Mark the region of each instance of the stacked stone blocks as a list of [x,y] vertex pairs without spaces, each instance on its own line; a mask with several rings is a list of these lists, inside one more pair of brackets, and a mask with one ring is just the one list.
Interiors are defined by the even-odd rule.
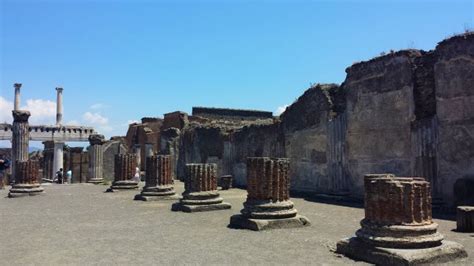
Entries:
[[248,196],[240,215],[231,216],[230,227],[254,230],[262,230],[278,228],[290,228],[310,225],[309,221],[306,217],[299,215],[293,204],[289,199],[289,187],[290,183],[289,170],[290,160],[286,158],[251,157],[247,159],[247,185]]
[[137,164],[137,159],[135,154],[115,154],[115,167],[114,171],[115,177],[111,187],[108,190],[108,192],[113,192],[114,190],[131,189],[138,189],[138,182],[132,179],[135,176]]
[[366,175],[364,179],[365,189],[365,217],[361,222],[361,228],[356,233],[356,237],[345,239],[337,243],[337,252],[352,258],[382,265],[408,265],[424,263],[434,263],[443,262],[467,256],[466,250],[459,244],[444,240],[443,236],[437,232],[438,225],[432,221],[431,190],[430,183],[419,177],[396,177],[390,174]]
[[199,164],[186,164],[185,186],[185,190],[183,193],[183,198],[177,203],[173,204],[172,209],[173,211],[194,212],[230,209],[231,205],[223,201],[217,190],[217,164]]
[[140,194],[135,196],[135,200],[140,200],[147,201],[151,200],[170,199],[176,199],[175,195],[174,186],[174,181],[172,175],[172,164],[170,155],[154,155],[146,158],[146,175],[145,186]]

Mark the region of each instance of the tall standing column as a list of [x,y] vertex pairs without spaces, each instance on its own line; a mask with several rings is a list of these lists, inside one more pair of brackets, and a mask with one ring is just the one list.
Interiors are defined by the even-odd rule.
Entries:
[[14,86],[15,89],[14,108],[15,111],[18,111],[20,107],[20,89],[22,85],[21,83],[15,83]]
[[38,182],[39,168],[39,161],[28,160],[29,156],[28,152],[29,144],[29,128],[28,119],[30,115],[30,111],[14,110],[12,113],[14,118],[12,130],[12,157],[13,167],[12,172],[15,179],[15,183],[10,190],[9,196],[10,198],[22,196],[31,196],[39,194],[43,192],[43,189]]
[[44,179],[53,180],[54,178],[54,142],[52,141],[44,141],[43,144],[44,144],[43,155],[43,166],[42,164],[43,172],[43,177]]
[[62,124],[63,114],[63,88],[59,87],[56,88],[57,94],[57,110],[56,121],[56,125],[60,125]]
[[172,165],[171,163],[172,159],[170,155],[158,155],[156,156],[151,156],[146,158],[146,175],[145,186],[140,194],[135,196],[135,200],[140,200],[147,201],[151,200],[172,199],[176,199],[173,184],[174,186],[174,181],[172,177]]
[[15,167],[16,169],[15,162],[18,161],[24,161],[28,160],[29,156],[29,151],[28,153],[29,145],[29,127],[28,120],[30,116],[30,112],[21,110],[15,110],[11,113],[13,113],[13,120],[14,118],[12,129],[12,177],[15,178]]
[[388,174],[374,175],[366,175],[364,179],[365,193],[365,218],[360,222],[361,228],[356,233],[356,237],[345,239],[337,243],[337,252],[352,258],[379,265],[400,265],[429,264],[439,262],[445,262],[457,258],[467,257],[467,253],[461,245],[450,241],[443,241],[443,236],[437,232],[438,225],[433,222],[431,212],[432,207],[430,183],[419,177],[398,177]]
[[211,211],[215,210],[230,209],[231,205],[223,201],[217,190],[217,165],[212,163],[208,164],[186,164],[185,190],[183,193],[183,198],[179,202],[172,205],[172,211],[194,212]]
[[55,176],[56,172],[64,168],[63,163],[64,158],[63,157],[64,151],[63,153],[64,146],[64,142],[54,142],[54,157],[52,173],[53,177]]
[[247,159],[247,188],[248,196],[240,215],[235,215],[230,218],[230,227],[237,228],[248,229],[256,231],[269,229],[290,228],[305,226],[311,225],[309,221],[305,216],[298,215],[293,203],[289,199],[289,187],[290,183],[289,170],[290,161],[286,158],[251,157]]
[[98,134],[94,134],[89,136],[90,147],[89,150],[89,178],[88,183],[98,184],[103,182],[103,144],[105,143],[105,139],[103,135]]

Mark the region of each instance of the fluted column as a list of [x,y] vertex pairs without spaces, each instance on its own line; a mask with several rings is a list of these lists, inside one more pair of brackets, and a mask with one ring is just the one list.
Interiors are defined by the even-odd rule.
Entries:
[[39,161],[35,160],[26,160],[24,161],[20,160],[16,160],[15,165],[15,184],[13,184],[11,190],[10,188],[9,197],[11,198],[23,196],[32,196],[36,195],[41,194],[44,190],[38,182],[38,180],[40,165]]
[[137,165],[136,154],[115,154],[115,161],[114,170],[115,178],[113,182],[111,187],[106,191],[113,192],[114,190],[127,189],[134,189],[138,188],[138,182],[133,179],[135,175]]
[[89,178],[88,183],[98,184],[103,182],[103,144],[105,143],[105,139],[103,135],[98,134],[94,134],[89,136],[89,141],[90,145],[89,152]]
[[217,164],[187,164],[186,167],[185,193],[201,192],[210,191],[217,191]]
[[175,193],[173,185],[174,183],[172,176],[171,161],[171,156],[167,155],[158,155],[154,156],[146,157],[146,173],[145,186],[140,194],[135,196],[135,200],[142,200],[146,201],[151,200],[168,199],[172,199],[177,197],[172,197]]
[[29,125],[28,120],[30,116],[30,112],[21,110],[13,110],[12,141],[12,176],[15,177],[15,170],[16,166],[15,161],[24,161],[28,160],[29,156],[29,151],[28,153],[29,145]]
[[360,222],[361,226],[354,237],[344,239],[338,242],[336,252],[352,258],[379,265],[414,265],[422,263],[428,263],[445,262],[453,259],[468,256],[462,245],[449,241],[443,241],[444,237],[437,231],[438,225],[432,221],[431,207],[431,194],[430,183],[419,177],[396,177],[391,174],[372,174],[364,176],[365,198],[365,218]]
[[194,163],[192,164],[186,164],[185,189],[183,193],[183,198],[177,203],[172,206],[173,211],[195,212],[227,209],[231,208],[231,204],[223,202],[223,200],[220,196],[217,190],[217,164],[209,163],[211,164]]
[[261,230],[281,228],[290,228],[310,225],[309,221],[306,217],[299,215],[293,204],[289,199],[289,190],[290,180],[289,171],[290,161],[286,158],[252,157],[247,159],[247,188],[248,196],[240,215],[235,215],[231,217],[230,224],[231,227],[248,229],[257,231]]

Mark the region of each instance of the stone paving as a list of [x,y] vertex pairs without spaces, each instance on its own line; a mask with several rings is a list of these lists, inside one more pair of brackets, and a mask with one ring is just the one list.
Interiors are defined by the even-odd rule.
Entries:
[[[232,204],[232,209],[215,212],[194,213],[170,212],[172,201],[159,201],[145,202],[132,200],[139,190],[122,191],[114,193],[103,193],[108,186],[86,184],[75,185],[45,185],[45,195],[11,199],[7,198],[8,188],[0,191],[0,265],[50,265],[67,264],[80,265],[181,264],[248,265],[252,264],[345,265],[362,264],[333,253],[337,241],[346,236],[350,236],[360,227],[359,222],[364,216],[363,209],[320,203],[297,198],[291,198],[298,210],[313,223],[308,227],[257,232],[227,228],[231,215],[239,213],[246,196],[246,191],[238,188],[220,192],[222,197]],[[474,233],[457,233],[450,231],[456,228],[455,221],[435,220],[440,226],[440,231],[448,239],[463,244],[471,257],[463,260],[452,262],[451,265],[474,265]],[[183,184],[177,181],[175,188],[178,193],[183,192]]]

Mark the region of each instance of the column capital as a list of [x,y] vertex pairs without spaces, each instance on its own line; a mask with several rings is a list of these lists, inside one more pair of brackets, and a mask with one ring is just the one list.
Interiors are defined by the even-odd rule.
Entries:
[[63,92],[64,89],[61,87],[56,87],[56,91],[61,92]]
[[22,84],[20,83],[14,83],[14,88],[17,89],[21,88],[22,86]]
[[12,112],[14,120],[14,122],[28,122],[28,119],[30,116],[31,115],[29,111],[21,110],[13,110]]
[[104,135],[98,134],[91,134],[88,139],[91,146],[92,145],[101,145],[105,143],[105,139]]

